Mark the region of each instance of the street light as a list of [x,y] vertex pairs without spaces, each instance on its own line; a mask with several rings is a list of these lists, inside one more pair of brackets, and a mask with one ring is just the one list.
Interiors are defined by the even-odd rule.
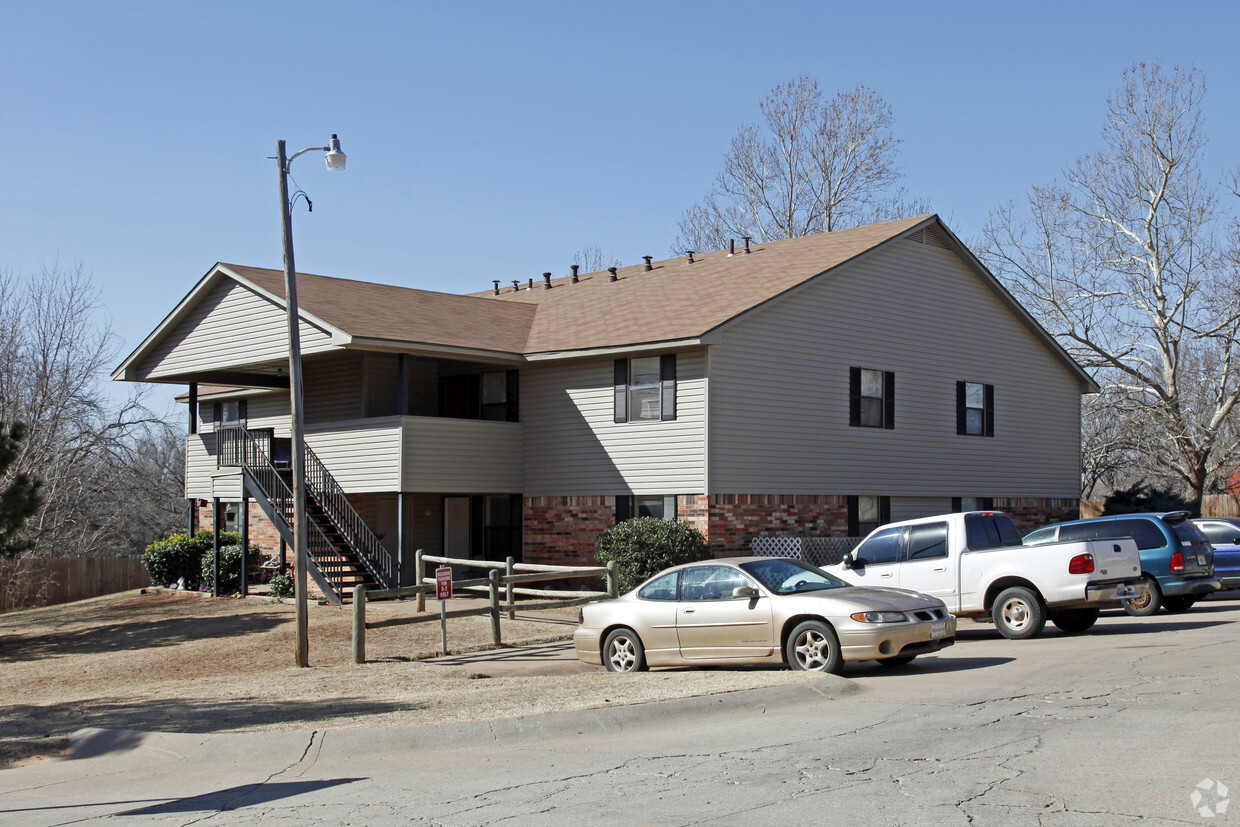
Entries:
[[304,482],[304,401],[296,278],[291,225],[291,205],[288,193],[288,179],[291,162],[306,152],[323,151],[328,170],[345,170],[346,155],[341,151],[337,135],[333,134],[327,147],[308,147],[286,159],[285,140],[277,140],[277,157],[279,177],[288,328],[291,417],[291,442],[294,509],[294,534],[297,636],[295,661],[297,667],[308,667],[307,541],[305,528],[306,502]]

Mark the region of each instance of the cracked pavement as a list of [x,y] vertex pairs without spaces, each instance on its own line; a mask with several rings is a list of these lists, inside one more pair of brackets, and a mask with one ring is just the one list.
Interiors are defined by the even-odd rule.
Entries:
[[[1236,745],[1237,706],[1239,593],[1201,603],[1189,613],[1140,619],[1107,612],[1090,634],[1065,636],[1052,629],[1036,641],[1003,641],[988,627],[964,622],[957,646],[895,670],[864,663],[811,682],[643,705],[480,722],[389,729],[203,734],[85,730],[74,735],[71,757],[0,771],[0,819],[6,824],[81,824],[119,818],[126,824],[326,824],[525,825],[582,821],[603,824],[714,825],[757,823],[877,825],[1025,825],[1202,824],[1189,796],[1204,778],[1240,790],[1240,750]],[[1208,822],[1222,825],[1238,817],[1226,812]]]

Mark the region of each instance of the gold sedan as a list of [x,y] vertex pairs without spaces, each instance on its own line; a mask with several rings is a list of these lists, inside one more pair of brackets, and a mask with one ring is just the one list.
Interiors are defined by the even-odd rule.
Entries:
[[793,669],[839,673],[844,662],[874,660],[885,665],[904,665],[920,654],[935,652],[953,644],[957,622],[940,599],[907,590],[854,586],[802,561],[782,558],[734,558],[686,564],[667,569],[620,598],[584,606],[574,640],[576,654],[583,662],[603,665],[613,672],[636,672],[653,666],[736,665],[785,662]]

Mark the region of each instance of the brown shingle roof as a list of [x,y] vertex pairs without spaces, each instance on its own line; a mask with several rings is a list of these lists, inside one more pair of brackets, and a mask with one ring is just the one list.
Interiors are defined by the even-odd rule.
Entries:
[[[697,338],[794,287],[930,220],[932,216],[921,217],[752,246],[753,253],[730,256],[724,251],[702,254],[690,266],[684,257],[655,262],[652,272],[639,265],[618,268],[618,281],[612,284],[606,271],[583,275],[576,285],[567,277],[552,280],[552,290],[536,281],[535,288],[457,295],[307,274],[297,275],[300,307],[353,336],[528,354],[623,346]],[[282,271],[225,264],[231,270],[277,296],[284,296]]]
[[[297,273],[298,304],[302,309],[354,336],[413,343],[423,343],[521,354],[537,308],[497,302],[466,296],[309,274]],[[280,298],[285,296],[283,271],[227,264],[228,269]]]

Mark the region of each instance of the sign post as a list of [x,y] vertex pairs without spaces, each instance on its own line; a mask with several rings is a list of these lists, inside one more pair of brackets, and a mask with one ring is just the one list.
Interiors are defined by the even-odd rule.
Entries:
[[437,591],[437,599],[439,603],[441,626],[441,648],[442,654],[447,655],[446,630],[446,601],[452,598],[453,594],[452,571],[450,567],[440,567],[435,569],[435,575]]

